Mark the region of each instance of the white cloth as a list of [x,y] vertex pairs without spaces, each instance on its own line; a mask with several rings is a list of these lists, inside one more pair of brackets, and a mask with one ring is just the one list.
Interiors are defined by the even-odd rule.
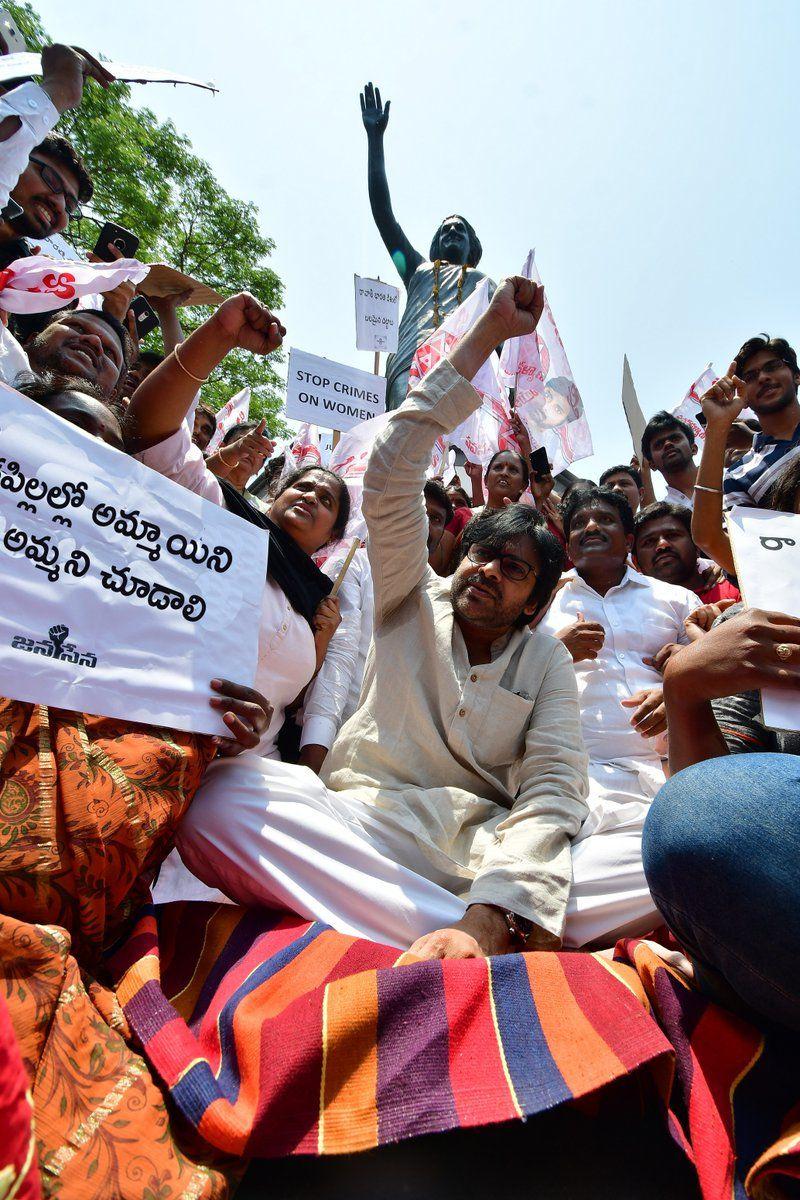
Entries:
[[12,386],[18,374],[30,370],[30,365],[27,355],[17,340],[2,321],[0,321],[0,380]]
[[641,835],[651,801],[665,780],[659,760],[612,764],[589,762],[589,815],[572,845],[573,883],[567,907],[565,945],[574,948],[597,942],[612,944],[621,936],[639,936],[661,923],[650,895],[642,864]]
[[694,500],[694,493],[688,497],[682,492],[668,484],[665,497],[665,501],[693,510]]
[[19,117],[20,128],[0,144],[0,210],[7,204],[10,194],[27,165],[32,151],[54,127],[59,118],[59,113],[42,87],[32,82],[27,82],[0,96],[0,122],[9,117]]
[[[178,846],[193,872],[244,905],[286,908],[307,918],[324,921],[340,932],[406,948],[421,935],[455,922],[464,914],[466,897],[450,890],[458,881],[434,868],[412,836],[381,810],[330,790],[308,769],[244,754],[234,760],[217,760],[206,773],[190,809],[191,823],[183,822],[178,831]],[[660,922],[647,888],[641,861],[641,831],[650,799],[659,786],[656,774],[602,765],[590,768],[590,816],[587,823],[592,836],[579,835],[572,847],[573,883],[567,908],[564,945],[575,948],[595,941],[610,945],[621,935],[636,936]],[[182,864],[175,869],[169,861],[171,892],[165,884],[164,867],[155,896],[157,903],[172,898],[226,900],[223,894],[197,881]]]
[[621,705],[639,691],[663,685],[660,674],[642,660],[651,657],[668,643],[689,644],[683,620],[702,603],[692,591],[641,574],[629,566],[620,583],[601,596],[573,570],[566,585],[559,590],[539,628],[553,635],[573,623],[581,612],[586,621],[600,623],[605,631],[605,641],[596,659],[574,664],[581,709],[581,724],[585,746],[593,762],[610,762],[625,759],[653,758],[655,754],[652,739],[645,738],[630,725],[633,709]]
[[[359,549],[355,554],[339,591],[342,620],[329,645],[322,667],[309,689],[304,708],[301,748],[312,744],[330,748],[341,726],[356,711],[363,682],[367,655],[373,634],[374,610],[372,576],[366,551]],[[326,560],[321,569],[331,578],[336,579],[343,562],[343,554],[339,553]]]

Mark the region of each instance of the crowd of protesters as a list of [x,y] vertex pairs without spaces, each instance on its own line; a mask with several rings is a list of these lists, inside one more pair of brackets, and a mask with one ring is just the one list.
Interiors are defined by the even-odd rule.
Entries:
[[[164,905],[197,901],[284,911],[426,959],[481,958],[529,950],[602,949],[667,925],[706,994],[754,1019],[799,1028],[793,755],[800,752],[798,733],[765,728],[757,697],[761,687],[796,689],[800,674],[800,618],[750,609],[742,602],[723,514],[734,504],[800,513],[800,371],[794,349],[783,337],[749,336],[701,402],[706,424],[701,454],[690,425],[665,411],[651,417],[636,457],[562,490],[551,475],[531,474],[531,438],[517,413],[511,419],[519,449],[497,451],[486,465],[467,464],[470,495],[459,478],[430,477],[433,448],[481,403],[469,381],[500,343],[533,332],[543,309],[543,288],[518,276],[502,281],[483,317],[409,395],[374,443],[362,490],[367,533],[334,597],[352,504],[346,481],[320,464],[293,468],[290,449],[278,457],[261,421],[235,425],[209,454],[218,418],[202,397],[209,374],[235,349],[264,356],[278,349],[286,332],[278,317],[246,291],[227,299],[187,338],[179,325],[180,295],[155,300],[164,353],[140,351],[130,311],[136,285],[121,283],[92,306],[65,309],[0,325],[0,378],[55,415],[271,535],[255,680],[209,680],[207,701],[224,716],[228,739],[170,735],[190,761],[182,800],[145,816],[114,795],[101,839],[107,850],[133,823],[147,843],[126,886],[99,845],[82,880],[72,875],[74,800],[44,786],[42,709],[7,699],[2,707],[0,796],[35,785],[43,808],[23,839],[0,841],[3,922],[65,928],[82,976],[102,975],[102,952],[123,932],[136,898]],[[94,191],[89,172],[68,140],[53,131],[62,112],[79,105],[88,79],[107,87],[102,69],[73,49],[45,48],[41,82],[17,81],[0,98],[0,269],[30,252],[30,241],[61,233]],[[159,731],[116,721],[111,742],[125,748],[127,772],[163,749]],[[31,1010],[22,1002],[10,1011],[28,1073],[35,1078],[41,1062],[22,1027]],[[46,1114],[37,1106],[38,1156],[47,1190],[53,1154]],[[17,980],[8,941],[1,946],[0,982]],[[87,878],[106,915],[88,920]],[[61,713],[65,730],[98,718]],[[83,804],[91,804],[96,776],[88,774]],[[40,830],[59,826],[54,852]],[[653,477],[662,477],[667,496],[656,501]],[[39,860],[55,852],[58,870]]]

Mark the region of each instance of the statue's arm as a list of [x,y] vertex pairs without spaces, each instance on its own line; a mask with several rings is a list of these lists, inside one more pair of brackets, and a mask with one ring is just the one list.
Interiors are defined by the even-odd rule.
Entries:
[[395,217],[392,208],[385,164],[383,139],[388,120],[390,101],[382,106],[380,92],[369,82],[360,97],[363,122],[367,133],[368,143],[368,189],[372,213],[382,239],[406,287],[423,257],[411,244]]

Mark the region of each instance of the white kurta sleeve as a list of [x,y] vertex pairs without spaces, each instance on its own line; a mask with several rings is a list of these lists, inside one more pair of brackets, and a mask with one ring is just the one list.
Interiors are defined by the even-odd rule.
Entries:
[[31,152],[53,128],[59,119],[59,113],[42,87],[32,82],[27,82],[0,97],[0,121],[10,117],[18,117],[21,126],[8,138],[0,144],[0,209],[7,204],[10,194],[27,165]]
[[[311,686],[304,707],[303,727],[300,745],[320,745],[329,750],[342,723],[342,717],[358,666],[364,608],[364,592],[359,572],[369,566],[359,560],[362,552],[357,552],[340,588],[339,595],[342,619],[330,642],[323,664]],[[335,559],[330,565],[329,575],[337,575],[342,559]]]

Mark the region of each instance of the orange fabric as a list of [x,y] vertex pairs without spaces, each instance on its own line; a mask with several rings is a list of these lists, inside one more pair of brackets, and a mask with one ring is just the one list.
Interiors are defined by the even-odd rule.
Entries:
[[130,1032],[117,997],[102,976],[102,951],[126,931],[130,916],[147,901],[154,872],[171,847],[177,822],[193,797],[212,752],[210,739],[0,699],[0,996],[6,1001],[32,1089],[39,1165],[44,1196],[69,1196],[71,1200],[139,1200],[148,1195],[170,1200],[185,1196],[214,1200],[228,1196],[232,1172],[178,1136],[148,1065],[130,1044]]

